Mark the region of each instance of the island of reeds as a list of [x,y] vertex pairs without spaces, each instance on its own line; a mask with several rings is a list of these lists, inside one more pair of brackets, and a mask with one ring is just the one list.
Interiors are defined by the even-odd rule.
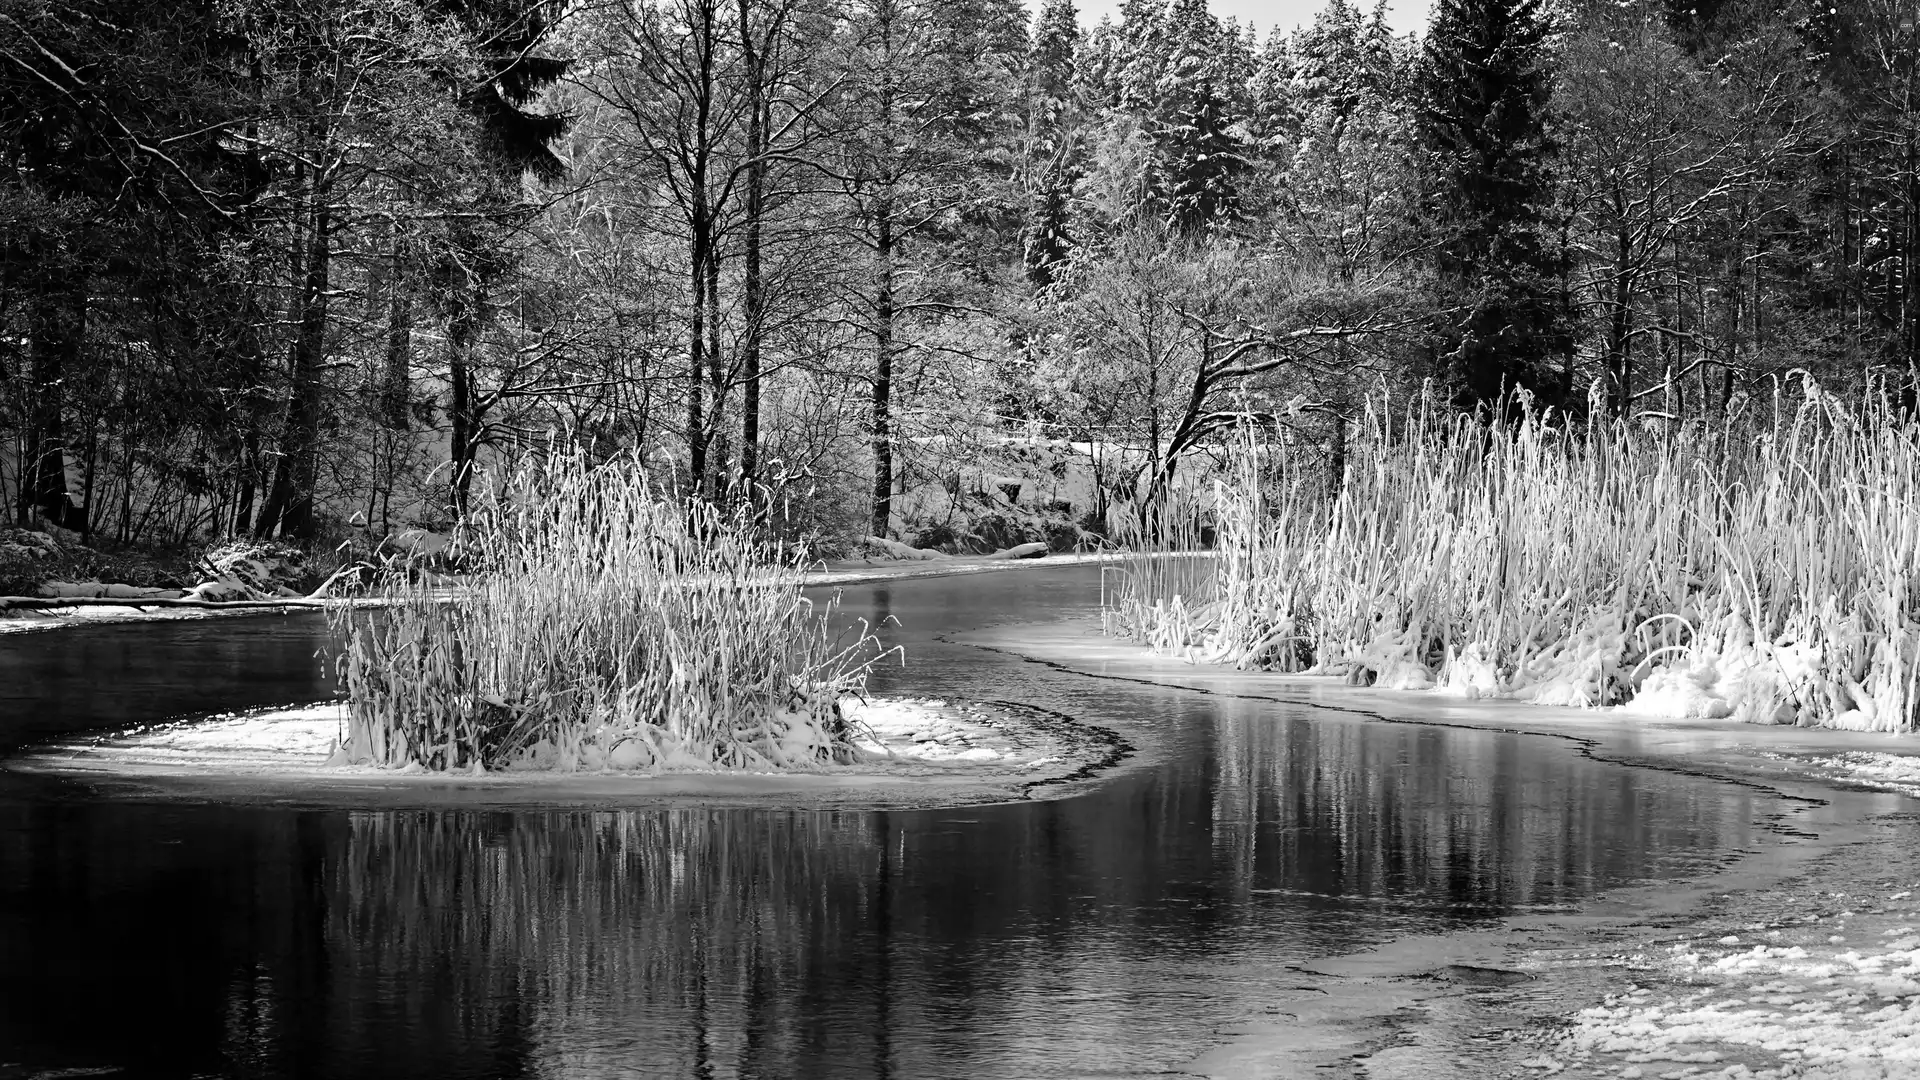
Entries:
[[717,502],[673,497],[653,483],[634,454],[597,462],[577,450],[541,456],[483,482],[445,557],[462,571],[451,580],[396,566],[377,589],[386,604],[341,609],[339,666],[348,706],[338,761],[436,771],[488,769],[619,770],[796,768],[848,761],[853,752],[839,700],[860,688],[878,647],[867,634],[835,634],[825,609],[804,595],[798,561],[755,522],[755,498]]
[[1444,413],[1423,401],[1401,409],[1377,400],[1365,410],[1334,491],[1287,463],[1286,456],[1251,439],[1236,479],[1217,488],[1218,542],[1214,560],[1138,559],[1109,605],[1109,627],[1165,650],[1245,668],[1344,674],[1356,683],[1566,706],[1621,706],[1638,713],[1892,732],[1912,731],[1920,719],[1920,425],[1875,402],[1852,407],[1800,375],[1762,417],[1683,425],[1576,419],[1524,408],[1475,416]]

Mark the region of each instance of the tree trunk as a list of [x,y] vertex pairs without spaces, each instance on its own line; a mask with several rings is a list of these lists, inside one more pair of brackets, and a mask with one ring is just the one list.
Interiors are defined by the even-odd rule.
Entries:
[[692,219],[690,243],[690,289],[691,299],[688,338],[688,396],[686,432],[689,447],[688,480],[690,492],[701,492],[706,469],[706,427],[703,397],[706,377],[706,260],[710,255],[706,235],[708,228],[703,205],[696,204]]
[[260,449],[260,435],[257,425],[249,424],[241,445],[241,477],[230,529],[233,535],[241,535],[251,531],[253,523],[253,510],[256,493],[255,478]]
[[1631,238],[1623,226],[1616,237],[1616,262],[1614,287],[1608,326],[1607,353],[1609,412],[1615,416],[1624,416],[1631,403],[1632,388],[1631,331],[1632,279],[1626,268],[1631,254]]
[[717,252],[709,255],[705,280],[708,341],[707,348],[711,394],[707,422],[711,474],[709,488],[717,494],[723,492],[727,484],[728,450],[724,413],[730,378],[724,357],[719,296],[720,259]]
[[892,507],[893,465],[891,415],[895,288],[893,259],[894,249],[890,201],[882,199],[877,217],[875,250],[879,277],[874,308],[874,333],[876,341],[876,364],[871,405],[871,449],[874,461],[871,519],[871,536],[888,536]]
[[56,526],[84,532],[86,511],[69,497],[66,470],[65,394],[67,378],[79,368],[79,354],[85,336],[86,276],[72,272],[50,271],[34,298],[30,363],[30,407],[19,481],[18,516],[24,526],[40,515]]
[[401,256],[397,250],[392,254],[389,272],[389,296],[388,331],[380,391],[382,413],[387,424],[398,431],[410,429],[409,405],[411,398],[410,374],[412,313],[411,296]]
[[761,399],[761,369],[760,342],[765,305],[761,246],[767,172],[766,156],[769,123],[764,82],[764,58],[750,24],[751,0],[738,0],[748,95],[747,151],[749,162],[746,173],[743,289],[742,384],[743,393],[738,475],[746,495],[750,499],[759,464],[758,451]]
[[456,519],[465,516],[479,434],[479,419],[475,411],[473,356],[478,331],[477,298],[468,291],[460,297],[448,327],[450,402],[450,453],[452,510]]
[[314,508],[321,414],[321,382],[328,315],[331,244],[331,214],[323,199],[316,210],[300,298],[300,317],[291,359],[291,390],[281,449],[269,498],[255,526],[255,535],[262,538],[275,533],[293,540],[311,540],[316,532]]

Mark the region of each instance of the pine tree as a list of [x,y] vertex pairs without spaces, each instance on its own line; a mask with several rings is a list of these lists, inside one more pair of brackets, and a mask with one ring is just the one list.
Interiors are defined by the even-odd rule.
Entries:
[[1036,289],[1048,287],[1055,283],[1072,256],[1070,212],[1070,183],[1058,172],[1050,172],[1040,179],[1031,196],[1026,223],[1022,231],[1022,259],[1027,279]]
[[569,61],[536,53],[548,36],[551,23],[548,5],[508,0],[440,0],[439,5],[463,24],[485,76],[465,96],[464,103],[477,119],[481,153],[492,174],[481,178],[471,224],[457,224],[448,232],[447,249],[433,270],[447,322],[450,395],[452,504],[457,512],[464,506],[474,460],[484,437],[481,410],[476,406],[475,350],[490,313],[490,295],[515,263],[506,238],[496,226],[514,226],[533,210],[522,193],[522,178],[528,174],[550,182],[565,174],[565,164],[550,146],[569,129],[568,117],[530,108],[539,94],[566,73]]
[[1232,220],[1240,210],[1240,176],[1247,168],[1246,146],[1237,129],[1247,109],[1246,92],[1251,81],[1252,59],[1239,48],[1238,34],[1210,14],[1205,0],[1174,0],[1158,22],[1157,40],[1165,54],[1149,107],[1149,127],[1157,152],[1152,191],[1169,227],[1188,236]]
[[1162,156],[1155,175],[1155,196],[1164,208],[1167,223],[1178,233],[1192,236],[1207,228],[1226,224],[1238,215],[1240,204],[1240,177],[1247,167],[1243,140],[1229,128],[1236,119],[1229,113],[1227,103],[1211,82],[1203,82],[1194,88],[1185,107],[1154,132]]
[[1411,50],[1392,41],[1377,16],[1368,22],[1348,0],[1334,0],[1294,42],[1297,76],[1291,91],[1296,140],[1276,179],[1274,198],[1286,246],[1324,269],[1328,282],[1345,290],[1369,279],[1403,252],[1402,236],[1412,181],[1407,152],[1408,127],[1400,84],[1413,61]]
[[1022,261],[1028,281],[1038,289],[1054,284],[1072,251],[1070,212],[1072,186],[1078,170],[1076,138],[1084,116],[1076,76],[1076,57],[1081,40],[1072,0],[1047,0],[1036,20],[1027,62],[1026,138],[1022,176],[1028,195],[1021,235]]
[[1249,86],[1250,102],[1248,125],[1254,148],[1265,154],[1270,161],[1283,166],[1290,153],[1292,140],[1297,137],[1300,117],[1294,87],[1297,71],[1296,55],[1289,37],[1276,28],[1260,51]]
[[1552,361],[1569,353],[1568,321],[1560,283],[1564,264],[1544,219],[1553,192],[1549,164],[1556,149],[1544,128],[1552,85],[1546,50],[1547,25],[1539,0],[1439,0],[1418,74],[1418,133],[1425,156],[1425,208],[1438,239],[1435,267],[1442,286],[1461,311],[1442,344],[1443,366],[1463,403],[1487,403],[1521,387],[1555,402],[1564,392],[1564,374],[1552,370]]
[[1036,19],[1028,60],[1030,91],[1037,103],[1056,104],[1068,102],[1072,99],[1075,70],[1075,57],[1080,37],[1077,12],[1072,0],[1047,0]]
[[[83,456],[81,426],[91,428],[105,404],[89,391],[114,383],[131,389],[137,377],[120,360],[136,351],[99,348],[112,297],[139,297],[129,307],[146,313],[156,334],[195,332],[205,336],[180,364],[179,382],[205,384],[219,352],[206,344],[227,328],[213,313],[222,298],[223,262],[217,249],[236,224],[244,179],[222,137],[222,122],[239,109],[228,99],[233,42],[222,31],[219,5],[191,3],[126,7],[103,0],[71,0],[61,4],[0,3],[0,388],[0,424],[18,437],[13,509],[23,524],[38,518],[87,534],[93,521],[77,463]],[[142,410],[157,398],[148,384],[123,398]],[[165,362],[142,365],[149,370],[166,371]]]

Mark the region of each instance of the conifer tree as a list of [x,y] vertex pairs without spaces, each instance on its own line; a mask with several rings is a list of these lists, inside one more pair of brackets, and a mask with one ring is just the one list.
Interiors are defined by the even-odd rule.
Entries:
[[1073,0],[1047,0],[1036,20],[1027,62],[1026,141],[1023,172],[1027,194],[1027,208],[1021,234],[1023,268],[1030,283],[1038,289],[1054,283],[1072,251],[1070,212],[1072,186],[1078,170],[1076,136],[1082,113],[1076,81],[1076,54],[1081,40]]
[[1548,28],[1540,0],[1439,0],[1417,77],[1419,139],[1425,156],[1424,201],[1437,240],[1435,266],[1441,287],[1458,311],[1443,339],[1441,365],[1463,404],[1490,402],[1521,387],[1555,401],[1564,389],[1564,373],[1553,370],[1553,362],[1568,353],[1568,322],[1560,282],[1563,262],[1544,219],[1553,189],[1549,164],[1556,149],[1544,126],[1552,87],[1546,47]]
[[938,275],[913,272],[913,258],[934,266],[936,251],[952,256],[979,234],[970,227],[989,209],[999,182],[1011,179],[997,151],[1018,120],[1018,67],[1027,50],[1024,14],[1013,0],[864,0],[850,23],[847,90],[836,103],[839,148],[819,167],[840,185],[849,237],[865,257],[866,277],[854,291],[849,319],[871,338],[873,353],[868,439],[873,459],[870,535],[888,535],[897,481],[894,392],[914,348],[910,334],[917,320],[941,318],[953,305],[933,295]]
[[1139,34],[1142,44],[1124,100],[1143,116],[1156,153],[1150,190],[1158,211],[1173,231],[1188,236],[1236,217],[1240,208],[1240,176],[1247,168],[1246,144],[1240,133],[1254,63],[1234,27],[1223,24],[1209,12],[1206,0],[1175,0]]
[[480,334],[490,317],[490,295],[515,262],[506,239],[495,226],[516,224],[533,210],[522,192],[522,178],[529,174],[547,182],[561,178],[566,167],[550,145],[568,130],[569,118],[532,107],[537,96],[567,72],[568,60],[538,54],[552,26],[548,5],[508,0],[441,0],[440,5],[464,25],[484,76],[465,96],[464,103],[478,120],[481,157],[490,174],[479,178],[471,224],[457,224],[449,232],[446,249],[434,270],[447,323],[452,504],[457,512],[465,502],[475,456],[485,439],[483,410],[476,405],[475,354]]
[[1238,215],[1240,204],[1240,177],[1247,165],[1242,139],[1230,129],[1236,118],[1230,113],[1227,102],[1212,82],[1206,80],[1195,86],[1183,108],[1153,132],[1162,155],[1156,176],[1155,195],[1164,208],[1167,223],[1178,233],[1191,236],[1207,228],[1225,224]]
[[1293,38],[1276,27],[1258,54],[1253,74],[1249,81],[1249,128],[1256,145],[1276,161],[1284,161],[1291,141],[1296,135],[1299,117],[1294,85],[1298,72],[1298,59]]

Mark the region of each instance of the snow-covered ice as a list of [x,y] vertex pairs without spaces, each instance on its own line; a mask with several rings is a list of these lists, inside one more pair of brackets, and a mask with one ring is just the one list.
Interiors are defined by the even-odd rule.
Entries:
[[[1864,1078],[1920,1076],[1920,909],[1910,902],[1910,888],[1857,898],[1857,908],[1828,916],[1808,915],[1797,925],[1771,930],[1754,943],[1735,936],[1677,942],[1651,961],[1652,981],[1665,985],[1636,987],[1577,1014],[1558,1051],[1565,1062],[1618,1063],[1620,1076],[1718,1075],[1747,1077]],[[1680,1067],[1691,1064],[1708,1068],[1690,1072]]]

